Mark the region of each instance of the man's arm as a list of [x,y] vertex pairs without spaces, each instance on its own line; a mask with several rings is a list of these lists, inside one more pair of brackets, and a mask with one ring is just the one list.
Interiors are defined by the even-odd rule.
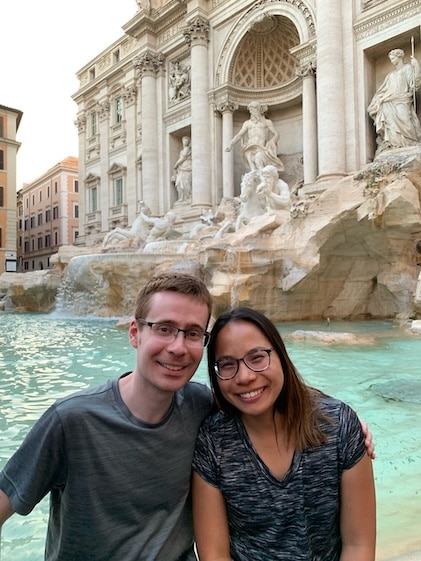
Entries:
[[9,518],[14,514],[14,510],[8,497],[1,489],[0,491],[0,560],[1,558],[1,529],[5,521]]

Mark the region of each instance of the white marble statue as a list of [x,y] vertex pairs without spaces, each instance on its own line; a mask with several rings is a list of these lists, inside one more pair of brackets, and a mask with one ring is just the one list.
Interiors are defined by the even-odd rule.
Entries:
[[262,215],[265,211],[265,198],[257,193],[257,188],[261,181],[261,177],[258,171],[251,171],[244,174],[241,183],[241,191],[239,199],[241,201],[239,214],[236,220],[235,230],[236,230],[249,223],[252,217]]
[[273,165],[280,171],[284,171],[284,166],[277,156],[277,142],[279,138],[279,134],[276,130],[271,120],[265,118],[264,114],[267,108],[258,102],[252,102],[247,106],[250,114],[250,119],[244,122],[239,132],[234,136],[226,150],[231,151],[234,145],[241,140],[242,146],[242,155],[244,163],[251,171],[259,170],[268,165]]
[[102,243],[102,248],[106,249],[117,245],[121,245],[121,242],[127,242],[138,246],[141,242],[145,241],[148,236],[153,225],[150,218],[151,212],[148,206],[142,203],[141,204],[140,212],[129,229],[117,227],[106,234]]
[[278,171],[275,166],[269,165],[263,168],[260,173],[261,177],[261,181],[256,190],[258,194],[263,195],[266,201],[266,211],[270,212],[280,210],[288,210],[291,202],[291,196],[288,184],[279,178]]
[[145,242],[147,243],[172,239],[176,239],[182,235],[182,233],[173,228],[176,220],[176,215],[173,211],[169,211],[163,218],[155,217],[149,219],[152,226],[148,237]]
[[179,156],[174,166],[174,174],[173,179],[178,195],[177,202],[183,202],[191,200],[192,192],[192,160],[191,141],[189,136],[182,136],[182,148],[179,154]]
[[420,122],[415,110],[415,91],[421,84],[420,65],[412,55],[409,63],[404,63],[404,51],[400,49],[393,49],[388,54],[389,58],[395,69],[390,72],[376,92],[368,107],[368,112],[375,124],[377,135],[377,154],[386,149],[413,146],[421,143],[421,129]]

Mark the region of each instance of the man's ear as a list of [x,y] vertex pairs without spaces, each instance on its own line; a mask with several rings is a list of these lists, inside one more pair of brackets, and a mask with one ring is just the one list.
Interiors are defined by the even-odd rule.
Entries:
[[129,334],[129,341],[131,345],[135,348],[137,348],[140,342],[139,337],[139,326],[136,320],[134,319],[130,321],[128,336]]

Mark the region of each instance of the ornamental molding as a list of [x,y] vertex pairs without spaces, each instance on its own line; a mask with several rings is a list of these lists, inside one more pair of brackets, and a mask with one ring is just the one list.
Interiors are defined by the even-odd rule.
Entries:
[[419,16],[420,12],[420,0],[408,0],[397,6],[392,6],[382,12],[378,12],[370,16],[370,15],[363,14],[364,19],[354,25],[354,29],[357,40],[360,40],[378,33],[390,27],[408,19],[413,16]]

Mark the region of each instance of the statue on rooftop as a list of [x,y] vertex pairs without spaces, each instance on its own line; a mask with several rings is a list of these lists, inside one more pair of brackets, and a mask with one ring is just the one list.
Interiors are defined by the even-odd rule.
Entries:
[[376,155],[386,149],[414,146],[421,143],[421,129],[420,122],[415,109],[415,92],[421,85],[420,67],[418,61],[412,55],[409,63],[404,63],[404,51],[400,49],[393,49],[388,54],[389,58],[395,69],[389,73],[373,97],[368,107],[368,112],[375,124],[377,135],[377,147]]

